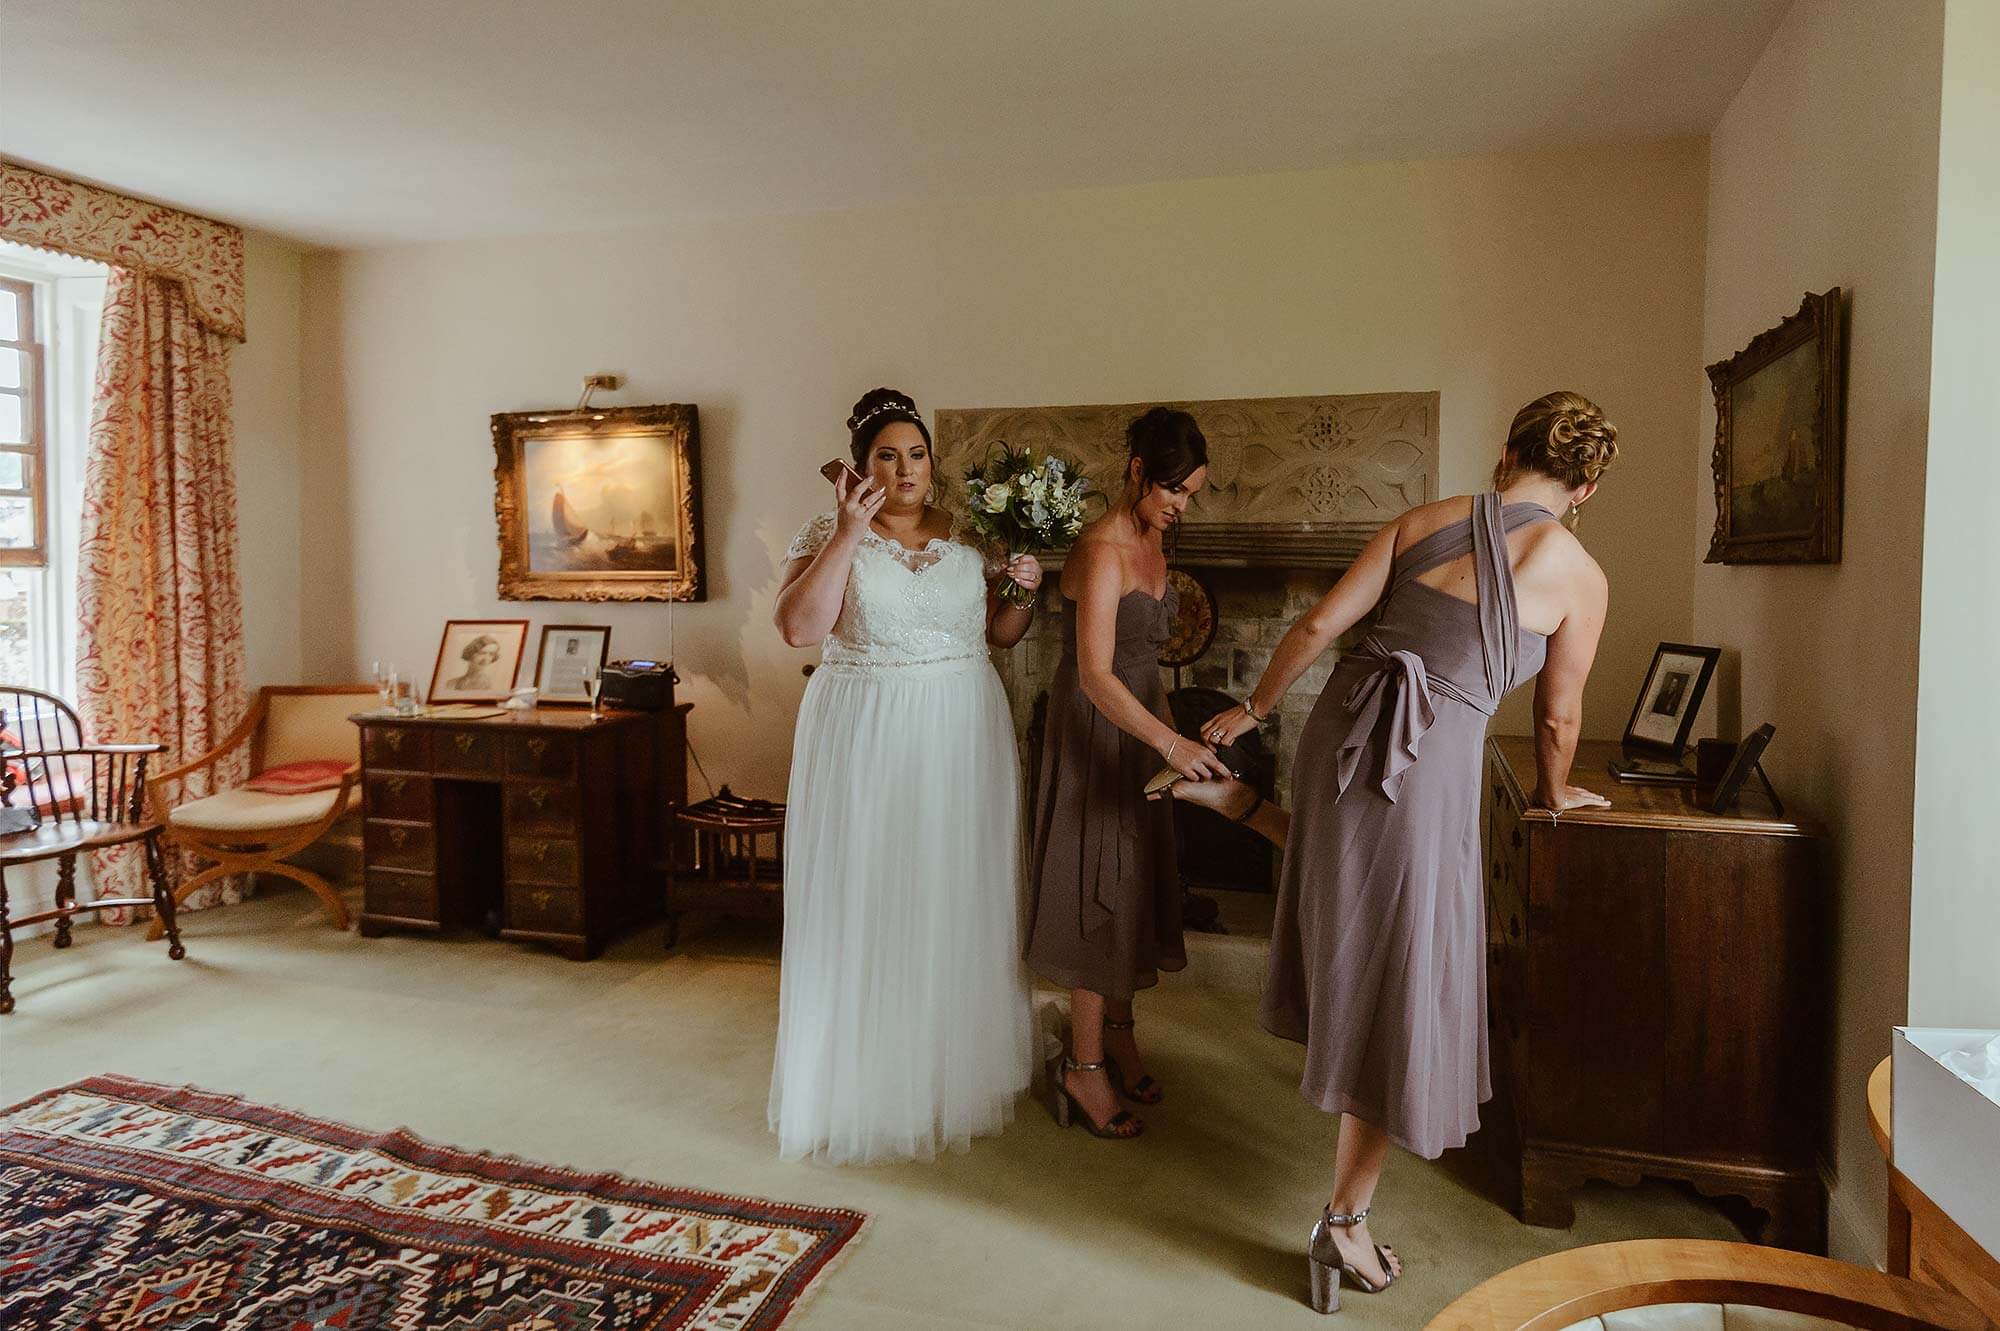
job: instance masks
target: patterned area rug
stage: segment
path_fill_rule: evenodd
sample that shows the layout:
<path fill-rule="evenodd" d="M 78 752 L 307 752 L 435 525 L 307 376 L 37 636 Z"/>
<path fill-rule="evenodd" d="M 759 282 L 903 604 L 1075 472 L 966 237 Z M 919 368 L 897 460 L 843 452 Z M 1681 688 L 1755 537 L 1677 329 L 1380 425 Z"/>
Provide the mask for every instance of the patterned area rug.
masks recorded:
<path fill-rule="evenodd" d="M 106 1076 L 51 1091 L 0 1113 L 0 1326 L 17 1331 L 354 1331 L 567 1331 L 680 1329 L 760 1331 L 779 1326 L 868 1221 L 863 1214 L 677 1189 L 436 1147 L 401 1131 L 379 1135 L 226 1096 Z"/>

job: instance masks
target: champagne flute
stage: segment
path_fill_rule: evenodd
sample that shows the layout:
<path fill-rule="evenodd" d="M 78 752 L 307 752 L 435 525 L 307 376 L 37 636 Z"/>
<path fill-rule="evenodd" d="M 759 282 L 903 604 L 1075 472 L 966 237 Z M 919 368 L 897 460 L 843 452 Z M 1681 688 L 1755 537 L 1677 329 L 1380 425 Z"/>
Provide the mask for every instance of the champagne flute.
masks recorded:
<path fill-rule="evenodd" d="M 590 713 L 593 718 L 601 717 L 601 672 L 596 664 L 586 664 L 583 668 L 583 683 L 590 702 Z"/>
<path fill-rule="evenodd" d="M 394 686 L 396 673 L 393 664 L 379 659 L 373 662 L 372 674 L 383 708 L 389 707 L 393 700 Z"/>

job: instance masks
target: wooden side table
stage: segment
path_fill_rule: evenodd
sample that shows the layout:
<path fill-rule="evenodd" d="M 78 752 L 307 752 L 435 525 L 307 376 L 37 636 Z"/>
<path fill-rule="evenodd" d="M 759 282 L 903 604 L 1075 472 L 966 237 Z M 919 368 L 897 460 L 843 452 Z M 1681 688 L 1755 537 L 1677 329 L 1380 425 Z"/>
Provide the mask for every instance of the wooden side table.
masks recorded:
<path fill-rule="evenodd" d="M 674 863 L 668 880 L 666 948 L 671 949 L 678 945 L 680 918 L 689 910 L 710 910 L 782 921 L 785 806 L 781 803 L 737 798 L 726 785 L 718 796 L 675 811 L 675 821 L 692 845 L 684 862 Z"/>
<path fill-rule="evenodd" d="M 1606 796 L 1613 806 L 1554 816 L 1530 803 L 1535 761 L 1531 739 L 1499 737 L 1488 740 L 1485 788 L 1489 1016 L 1494 1088 L 1490 1135 L 1518 1173 L 1524 1222 L 1566 1228 L 1574 1217 L 1568 1192 L 1588 1179 L 1628 1184 L 1647 1176 L 1684 1180 L 1706 1195 L 1739 1195 L 1769 1215 L 1764 1241 L 1814 1252 L 1825 1251 L 1825 1196 L 1813 1154 L 1824 1120 L 1825 1100 L 1788 1069 L 1819 1064 L 1826 1022 L 1830 903 L 1817 826 L 1775 814 L 1756 793 L 1728 816 L 1702 811 L 1685 788 L 1621 785 L 1605 769 L 1617 746 L 1587 742 L 1579 746 L 1571 781 Z"/>
<path fill-rule="evenodd" d="M 2000 1323 L 2000 1263 L 1895 1168 L 1892 1138 L 1892 1060 L 1886 1056 L 1871 1073 L 1866 1089 L 1870 1128 L 1889 1165 L 1887 1271 L 1958 1295 L 1980 1309 L 1989 1318 Z"/>

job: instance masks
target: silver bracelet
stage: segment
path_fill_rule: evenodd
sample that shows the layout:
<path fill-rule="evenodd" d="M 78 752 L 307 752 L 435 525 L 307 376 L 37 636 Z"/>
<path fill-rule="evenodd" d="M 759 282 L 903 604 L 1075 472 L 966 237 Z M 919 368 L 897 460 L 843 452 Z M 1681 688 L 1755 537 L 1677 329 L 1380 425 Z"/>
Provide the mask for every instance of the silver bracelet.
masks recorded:
<path fill-rule="evenodd" d="M 1171 766 L 1177 749 L 1180 737 L 1176 734 L 1170 745 L 1165 757 L 1165 761 Z"/>
<path fill-rule="evenodd" d="M 1244 711 L 1251 719 L 1261 725 L 1268 720 L 1268 713 L 1260 715 L 1254 708 L 1254 689 L 1251 695 L 1247 695 L 1242 705 Z"/>

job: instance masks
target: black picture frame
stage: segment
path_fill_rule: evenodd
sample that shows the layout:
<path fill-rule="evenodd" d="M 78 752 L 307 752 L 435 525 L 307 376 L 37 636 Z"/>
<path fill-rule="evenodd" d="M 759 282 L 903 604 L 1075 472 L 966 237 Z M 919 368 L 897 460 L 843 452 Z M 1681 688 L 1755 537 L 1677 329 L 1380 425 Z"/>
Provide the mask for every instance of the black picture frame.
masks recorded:
<path fill-rule="evenodd" d="M 1727 769 L 1717 783 L 1707 802 L 1707 811 L 1720 814 L 1731 811 L 1751 773 L 1760 770 L 1759 763 L 1775 734 L 1774 724 L 1764 723 L 1739 743 Z M 1781 817 L 1783 807 L 1765 778 L 1766 790 Z"/>
<path fill-rule="evenodd" d="M 1690 734 L 1722 653 L 1720 648 L 1662 641 L 1657 647 L 1620 743 L 1627 754 L 1677 762 L 1687 750 Z"/>

